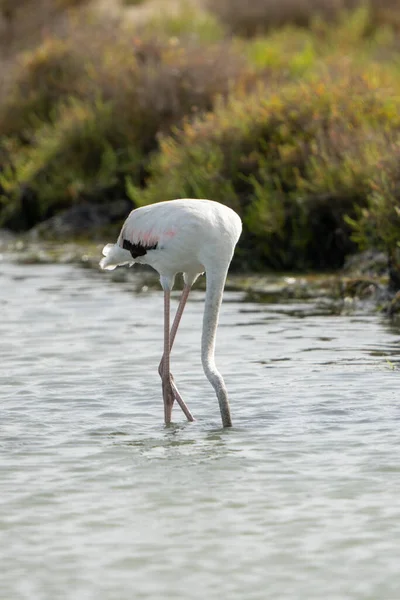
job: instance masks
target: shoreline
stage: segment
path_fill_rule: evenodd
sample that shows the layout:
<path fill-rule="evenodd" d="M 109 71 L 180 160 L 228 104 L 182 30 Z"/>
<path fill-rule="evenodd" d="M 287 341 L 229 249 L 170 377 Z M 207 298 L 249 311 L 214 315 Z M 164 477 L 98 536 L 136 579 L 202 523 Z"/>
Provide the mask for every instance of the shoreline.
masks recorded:
<path fill-rule="evenodd" d="M 339 315 L 360 313 L 365 314 L 381 314 L 389 318 L 400 319 L 400 292 L 395 293 L 389 290 L 389 278 L 382 253 L 368 253 L 353 254 L 344 268 L 328 272 L 287 272 L 279 273 L 270 271 L 253 273 L 229 272 L 225 289 L 243 293 L 245 301 L 258 303 L 305 302 L 310 304 L 310 309 L 313 314 Z M 34 265 L 43 264 L 70 264 L 101 273 L 98 265 L 104 243 L 85 240 L 75 241 L 64 241 L 60 244 L 53 241 L 32 241 L 23 236 L 18 236 L 4 230 L 0 232 L 0 260 L 7 260 L 16 264 Z M 110 281 L 125 282 L 131 281 L 139 290 L 143 287 L 159 289 L 158 276 L 150 269 L 141 267 L 133 269 L 121 268 L 104 274 Z M 205 289 L 205 278 L 200 278 L 196 284 L 195 289 Z M 179 281 L 176 290 L 181 286 Z"/>

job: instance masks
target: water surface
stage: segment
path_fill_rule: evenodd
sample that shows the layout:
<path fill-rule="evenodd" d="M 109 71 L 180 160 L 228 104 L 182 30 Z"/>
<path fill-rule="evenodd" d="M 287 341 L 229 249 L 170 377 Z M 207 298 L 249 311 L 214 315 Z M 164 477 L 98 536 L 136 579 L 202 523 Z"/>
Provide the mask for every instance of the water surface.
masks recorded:
<path fill-rule="evenodd" d="M 201 370 L 199 350 L 204 293 L 193 291 L 171 359 L 176 382 L 198 421 L 190 425 L 175 407 L 173 425 L 165 428 L 157 368 L 162 348 L 162 293 L 128 283 L 115 283 L 107 276 L 64 265 L 26 266 L 0 262 L 0 454 L 0 532 L 0 600 L 119 600 L 138 599 L 321 600 L 346 599 L 397 600 L 400 596 L 400 494 L 399 393 L 400 333 L 379 316 L 320 316 L 303 303 L 257 305 L 243 302 L 241 293 L 226 293 L 218 333 L 217 360 L 230 392 L 234 428 L 221 430 L 217 401 Z"/>

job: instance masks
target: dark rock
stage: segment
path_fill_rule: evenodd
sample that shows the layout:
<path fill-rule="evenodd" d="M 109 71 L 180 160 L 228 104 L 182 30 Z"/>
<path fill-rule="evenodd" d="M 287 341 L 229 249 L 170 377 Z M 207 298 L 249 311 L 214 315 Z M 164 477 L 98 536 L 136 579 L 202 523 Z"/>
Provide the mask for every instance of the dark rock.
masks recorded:
<path fill-rule="evenodd" d="M 400 291 L 400 248 L 397 247 L 390 252 L 389 253 L 388 263 L 389 275 L 389 287 L 390 291 L 395 292 Z"/>
<path fill-rule="evenodd" d="M 367 276 L 372 275 L 383 275 L 387 274 L 388 268 L 388 257 L 386 253 L 375 250 L 368 250 L 347 257 L 343 270 L 344 273 L 356 273 Z"/>
<path fill-rule="evenodd" d="M 121 199 L 109 203 L 97 204 L 82 202 L 57 215 L 56 215 L 34 227 L 29 232 L 31 237 L 35 238 L 40 237 L 49 238 L 73 238 L 95 233 L 96 231 L 121 221 L 126 218 L 130 211 L 133 207 L 130 201 L 125 199 Z"/>

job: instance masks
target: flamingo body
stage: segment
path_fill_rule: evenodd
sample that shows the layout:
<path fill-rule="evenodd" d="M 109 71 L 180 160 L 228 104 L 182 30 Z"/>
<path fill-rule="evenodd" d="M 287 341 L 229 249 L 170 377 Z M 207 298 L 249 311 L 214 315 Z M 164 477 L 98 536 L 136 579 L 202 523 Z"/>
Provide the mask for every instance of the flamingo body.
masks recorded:
<path fill-rule="evenodd" d="M 172 280 L 177 273 L 182 272 L 190 278 L 200 274 L 214 266 L 231 260 L 235 246 L 240 236 L 242 227 L 240 218 L 233 210 L 221 204 L 208 200 L 182 199 L 162 202 L 133 210 L 125 221 L 116 244 L 106 246 L 104 252 L 105 256 L 100 263 L 103 269 L 113 269 L 117 266 L 136 263 L 151 265 L 162 277 Z"/>
<path fill-rule="evenodd" d="M 190 288 L 199 275 L 205 272 L 207 280 L 206 300 L 203 322 L 202 349 L 202 360 L 205 373 L 215 389 L 220 405 L 223 424 L 229 426 L 231 422 L 227 394 L 225 384 L 215 365 L 214 356 L 216 332 L 220 305 L 227 272 L 242 228 L 240 217 L 231 209 L 219 203 L 208 200 L 181 199 L 162 202 L 133 210 L 125 221 L 116 244 L 108 244 L 103 251 L 104 256 L 99 265 L 104 269 L 113 269 L 118 266 L 137 263 L 151 265 L 159 274 L 165 297 L 164 355 L 160 367 L 160 374 L 163 380 L 163 390 L 166 422 L 169 422 L 174 399 L 176 398 L 189 419 L 190 413 L 180 396 L 169 371 L 169 354 Z M 171 333 L 169 329 L 169 296 L 176 274 L 182 272 L 184 277 L 185 287 Z"/>

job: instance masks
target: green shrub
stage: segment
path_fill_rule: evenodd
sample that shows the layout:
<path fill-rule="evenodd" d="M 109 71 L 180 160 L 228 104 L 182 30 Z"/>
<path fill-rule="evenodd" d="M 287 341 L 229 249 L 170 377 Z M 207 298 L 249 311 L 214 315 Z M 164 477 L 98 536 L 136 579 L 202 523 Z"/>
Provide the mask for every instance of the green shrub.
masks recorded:
<path fill-rule="evenodd" d="M 117 120 L 111 105 L 99 102 L 94 106 L 75 101 L 61 108 L 55 124 L 45 124 L 36 132 L 35 145 L 16 148 L 15 159 L 0 176 L 0 184 L 3 189 L 3 218 L 8 222 L 17 222 L 24 195 L 28 189 L 31 197 L 30 213 L 36 222 L 51 216 L 58 210 L 65 208 L 83 199 L 99 202 L 108 201 L 118 193 L 123 194 L 123 183 L 126 172 L 138 177 L 141 164 L 141 155 L 137 147 L 134 132 L 122 122 L 123 116 Z"/>
<path fill-rule="evenodd" d="M 140 35 L 155 37 L 175 37 L 181 39 L 192 39 L 210 43 L 221 41 L 225 36 L 225 28 L 222 22 L 218 20 L 216 16 L 209 12 L 201 8 L 201 6 L 187 0 L 180 0 L 177 7 L 171 6 L 167 3 L 163 9 L 161 6 L 161 12 L 153 12 L 149 11 L 149 16 L 139 25 L 135 25 Z"/>
<path fill-rule="evenodd" d="M 371 0 L 367 2 L 363 0 L 290 0 L 253 0 L 247 3 L 240 0 L 206 0 L 206 4 L 209 10 L 215 13 L 220 19 L 233 33 L 248 37 L 262 34 L 287 25 L 295 25 L 299 27 L 309 27 L 315 22 L 316 18 L 334 24 L 342 17 L 344 11 L 353 10 L 360 7 L 369 6 L 368 19 L 364 32 L 367 33 L 382 25 L 389 25 L 400 29 L 400 7 L 397 0 Z"/>
<path fill-rule="evenodd" d="M 123 0 L 123 4 L 126 6 L 135 6 L 143 4 L 147 0 Z"/>
<path fill-rule="evenodd" d="M 12 58 L 18 52 L 34 48 L 43 38 L 44 31 L 49 35 L 58 35 L 62 30 L 64 26 L 66 15 L 70 13 L 85 14 L 86 6 L 90 4 L 90 0 L 0 0 L 0 54 Z"/>
<path fill-rule="evenodd" d="M 161 153 L 154 158 L 145 191 L 130 184 L 129 193 L 136 204 L 143 204 L 179 197 L 209 197 L 229 205 L 241 214 L 245 227 L 241 244 L 243 264 L 251 257 L 253 267 L 295 268 L 340 266 L 347 252 L 354 248 L 344 214 L 354 215 L 356 207 L 365 205 L 371 176 L 377 171 L 377 162 L 387 151 L 389 137 L 397 135 L 400 127 L 399 106 L 393 91 L 382 87 L 383 81 L 356 76 L 350 72 L 339 77 L 319 79 L 309 82 L 286 85 L 275 94 L 263 87 L 255 94 L 233 96 L 226 107 L 222 102 L 214 112 L 185 125 L 183 130 L 161 140 Z"/>
<path fill-rule="evenodd" d="M 379 248 L 387 252 L 391 287 L 395 290 L 400 290 L 400 143 L 397 139 L 394 143 L 389 144 L 384 155 L 376 158 L 376 166 L 369 181 L 366 205 L 357 209 L 355 218 L 346 218 L 353 229 L 353 238 L 361 249 L 374 248 Z"/>
<path fill-rule="evenodd" d="M 6 100 L 0 107 L 0 136 L 18 135 L 23 138 L 42 121 L 50 119 L 59 102 L 64 100 L 74 93 L 80 82 L 86 75 L 85 67 L 77 54 L 73 52 L 65 41 L 50 38 L 34 51 L 25 55 L 17 68 L 13 84 Z"/>
<path fill-rule="evenodd" d="M 288 27 L 278 32 L 271 32 L 269 36 L 259 37 L 244 43 L 243 48 L 251 63 L 258 70 L 267 70 L 289 78 L 307 75 L 317 67 L 323 50 L 318 43 L 318 40 L 307 31 L 291 27 Z"/>
<path fill-rule="evenodd" d="M 256 0 L 250 3 L 216 0 L 208 13 L 186 0 L 176 10 L 155 14 L 150 5 L 139 12 L 148 16 L 139 22 L 100 16 L 82 9 L 86 0 L 16 0 L 0 0 L 0 9 L 8 9 L 14 50 L 41 39 L 40 44 L 14 62 L 4 52 L 0 64 L 0 74 L 3 84 L 0 89 L 0 223 L 22 230 L 80 200 L 102 202 L 126 196 L 126 181 L 130 197 L 137 205 L 183 196 L 210 197 L 232 206 L 243 216 L 244 230 L 237 257 L 243 268 L 337 267 L 356 245 L 387 247 L 393 265 L 399 261 L 399 154 L 400 98 L 397 26 L 398 4 L 392 0 L 374 0 L 349 14 L 341 9 L 362 4 L 356 0 L 281 0 Z M 264 33 L 251 39 L 229 37 L 229 32 L 249 35 Z"/>
<path fill-rule="evenodd" d="M 20 227 L 25 227 L 22 212 L 26 208 L 21 199 L 27 195 L 35 208 L 29 211 L 39 219 L 80 198 L 101 197 L 101 189 L 105 193 L 115 186 L 114 194 L 123 192 L 119 181 L 129 172 L 137 185 L 142 180 L 147 155 L 157 148 L 157 135 L 179 124 L 185 116 L 210 110 L 217 96 L 227 96 L 232 84 L 245 72 L 246 63 L 227 42 L 206 45 L 191 40 L 182 45 L 178 40 L 141 38 L 115 22 L 100 23 L 95 20 L 78 24 L 73 22 L 67 38 L 61 40 L 49 39 L 25 57 L 17 73 L 7 101 L 0 108 L 0 158 L 3 170 L 0 221 L 16 225 L 20 211 Z"/>

